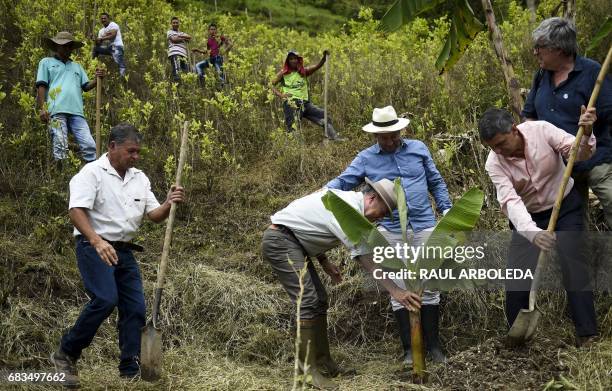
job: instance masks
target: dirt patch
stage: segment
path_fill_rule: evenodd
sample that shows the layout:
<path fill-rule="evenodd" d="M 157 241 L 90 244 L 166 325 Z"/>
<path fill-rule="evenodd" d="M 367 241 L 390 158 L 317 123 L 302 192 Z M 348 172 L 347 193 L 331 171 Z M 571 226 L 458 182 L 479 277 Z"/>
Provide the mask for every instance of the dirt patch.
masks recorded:
<path fill-rule="evenodd" d="M 558 351 L 572 349 L 564 341 L 540 338 L 533 342 L 528 346 L 517 348 L 507 348 L 503 341 L 503 337 L 496 337 L 458 353 L 450 357 L 447 365 L 433 368 L 430 377 L 431 383 L 449 390 L 484 389 L 491 390 L 541 390 L 546 383 L 562 374 L 568 370 L 567 366 L 558 359 Z"/>

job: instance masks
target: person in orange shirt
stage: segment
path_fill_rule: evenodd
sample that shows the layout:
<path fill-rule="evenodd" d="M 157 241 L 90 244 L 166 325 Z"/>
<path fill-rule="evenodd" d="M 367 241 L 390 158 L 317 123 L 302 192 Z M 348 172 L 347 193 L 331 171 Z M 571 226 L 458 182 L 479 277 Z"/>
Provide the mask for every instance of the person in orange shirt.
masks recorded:
<path fill-rule="evenodd" d="M 575 188 L 573 178 L 569 179 L 554 234 L 546 231 L 558 191 L 561 185 L 565 168 L 564 158 L 568 157 L 576 137 L 545 121 L 530 121 L 516 125 L 509 111 L 491 108 L 484 113 L 478 124 L 481 142 L 491 148 L 485 166 L 487 172 L 495 186 L 501 210 L 509 218 L 512 235 L 508 258 L 508 268 L 535 269 L 540 249 L 546 251 L 557 249 L 570 311 L 575 327 L 577 346 L 592 341 L 597 336 L 597 325 L 592 292 L 585 260 L 583 231 L 585 230 L 583 215 L 584 201 Z M 508 325 L 511 326 L 522 308 L 527 308 L 531 280 L 506 282 L 506 313 Z M 575 160 L 580 161 L 589 159 L 595 150 L 595 138 L 590 131 L 595 119 L 593 113 L 584 109 L 579 124 L 587 126 Z"/>

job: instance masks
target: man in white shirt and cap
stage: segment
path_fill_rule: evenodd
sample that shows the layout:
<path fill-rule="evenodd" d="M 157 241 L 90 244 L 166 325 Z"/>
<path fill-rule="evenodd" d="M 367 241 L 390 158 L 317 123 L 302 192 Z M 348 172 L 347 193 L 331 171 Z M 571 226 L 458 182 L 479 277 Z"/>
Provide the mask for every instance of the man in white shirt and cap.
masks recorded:
<path fill-rule="evenodd" d="M 95 43 L 92 54 L 94 59 L 99 55 L 110 55 L 118 66 L 121 77 L 125 76 L 126 68 L 124 57 L 124 46 L 120 28 L 118 24 L 110 20 L 110 15 L 105 12 L 100 15 L 100 21 L 104 27 L 99 30 L 97 38 L 94 39 Z"/>
<path fill-rule="evenodd" d="M 316 257 L 321 267 L 331 278 L 334 283 L 339 283 L 342 279 L 339 269 L 327 259 L 325 252 L 342 244 L 350 250 L 352 257 L 356 259 L 364 269 L 371 273 L 375 270 L 371 249 L 364 245 L 357 246 L 348 239 L 333 214 L 325 208 L 321 198 L 329 191 L 335 194 L 372 222 L 392 213 L 397 205 L 393 182 L 386 178 L 374 183 L 365 177 L 366 187 L 362 192 L 335 190 L 325 188 L 292 202 L 285 208 L 271 216 L 272 223 L 264 233 L 262 244 L 263 256 L 269 262 L 292 301 L 296 303 L 300 293 L 300 281 L 296 272 L 306 267 L 307 271 L 303 278 L 303 292 L 300 305 L 300 337 L 299 360 L 301 367 L 308 366 L 312 385 L 321 388 L 332 388 L 336 385 L 327 376 L 335 376 L 348 371 L 342 371 L 330 356 L 327 330 L 327 294 L 320 280 L 315 267 L 308 257 Z M 420 308 L 420 298 L 418 294 L 400 288 L 391 280 L 377 279 L 399 303 L 409 310 Z M 306 358 L 307 347 L 309 352 Z"/>
<path fill-rule="evenodd" d="M 90 300 L 85 306 L 72 328 L 63 336 L 58 350 L 50 356 L 57 370 L 66 373 L 65 386 L 78 387 L 79 381 L 76 363 L 83 349 L 90 345 L 100 325 L 117 307 L 120 356 L 119 370 L 122 377 L 133 378 L 139 374 L 139 361 L 141 338 L 141 329 L 145 324 L 145 304 L 142 281 L 138 265 L 131 251 L 142 251 L 142 247 L 131 242 L 146 215 L 153 222 L 160 223 L 168 217 L 172 203 L 181 203 L 184 198 L 184 188 L 172 186 L 164 203 L 160 205 L 152 191 L 149 179 L 142 171 L 134 167 L 139 158 L 141 135 L 133 125 L 123 123 L 111 128 L 108 146 L 108 152 L 93 162 L 86 165 L 70 182 L 69 216 L 75 228 L 77 262 L 82 279 Z"/>

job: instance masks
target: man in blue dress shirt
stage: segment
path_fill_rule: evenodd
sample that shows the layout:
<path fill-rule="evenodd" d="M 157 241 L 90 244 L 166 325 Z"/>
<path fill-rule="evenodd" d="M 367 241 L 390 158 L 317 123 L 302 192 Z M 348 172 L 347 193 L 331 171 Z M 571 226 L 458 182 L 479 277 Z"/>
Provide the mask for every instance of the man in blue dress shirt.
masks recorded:
<path fill-rule="evenodd" d="M 601 67 L 597 62 L 577 55 L 578 50 L 575 27 L 571 21 L 557 17 L 544 20 L 533 32 L 534 53 L 541 68 L 536 73 L 522 115 L 527 120 L 540 120 L 547 121 L 573 135 L 577 134 L 579 120 L 582 112 L 586 111 L 585 118 L 594 119 L 593 132 L 596 138 L 597 147 L 592 159 L 576 162 L 573 171 L 577 190 L 586 198 L 590 187 L 601 203 L 608 225 L 612 228 L 612 138 L 610 133 L 612 118 L 612 81 L 609 75 L 605 78 L 594 108 L 587 110 L 582 106 L 587 106 Z"/>
<path fill-rule="evenodd" d="M 420 245 L 426 241 L 429 233 L 437 223 L 429 198 L 429 192 L 433 195 L 439 212 L 444 214 L 452 207 L 446 184 L 436 167 L 427 146 L 421 141 L 401 137 L 401 132 L 409 123 L 408 119 L 398 117 L 395 110 L 391 105 L 383 108 L 375 108 L 372 117 L 373 121 L 365 126 L 363 130 L 374 135 L 377 143 L 359 153 L 346 170 L 326 185 L 327 188 L 349 191 L 361 183 L 365 177 L 377 181 L 385 178 L 391 180 L 399 177 L 406 195 L 409 219 L 409 245 Z M 426 346 L 431 358 L 436 362 L 445 362 L 446 358 L 440 347 L 438 333 L 440 292 L 425 291 L 422 300 L 421 314 Z M 391 299 L 394 314 L 396 318 L 404 351 L 404 363 L 411 366 L 412 360 L 410 344 L 410 328 L 408 311 L 393 299 Z M 379 228 L 392 246 L 403 241 L 397 209 L 392 219 L 386 218 L 380 222 Z M 402 280 L 395 280 L 398 286 L 405 288 Z"/>

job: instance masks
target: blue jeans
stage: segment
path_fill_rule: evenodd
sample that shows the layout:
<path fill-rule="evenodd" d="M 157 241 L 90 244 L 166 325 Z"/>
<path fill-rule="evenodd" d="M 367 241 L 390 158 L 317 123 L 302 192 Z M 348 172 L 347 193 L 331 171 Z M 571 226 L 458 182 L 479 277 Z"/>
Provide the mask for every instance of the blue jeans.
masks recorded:
<path fill-rule="evenodd" d="M 83 349 L 90 345 L 100 325 L 113 311 L 116 306 L 119 314 L 118 325 L 119 346 L 121 351 L 119 369 L 121 374 L 132 375 L 138 373 L 141 342 L 141 330 L 145 323 L 145 313 L 146 309 L 142 282 L 138 264 L 130 250 L 116 250 L 119 260 L 116 266 L 109 266 L 101 260 L 94 247 L 82 237 L 77 238 L 76 252 L 79 270 L 86 290 L 91 299 L 84 307 L 75 324 L 63 337 L 60 345 L 62 350 L 71 357 L 79 358 Z"/>
<path fill-rule="evenodd" d="M 91 134 L 90 129 L 84 117 L 76 115 L 59 113 L 51 116 L 49 124 L 49 129 L 52 139 L 52 152 L 55 160 L 67 159 L 68 143 L 68 131 L 72 132 L 80 148 L 83 159 L 88 162 L 92 161 L 96 159 L 96 144 Z"/>
<path fill-rule="evenodd" d="M 124 59 L 124 48 L 121 46 L 112 46 L 108 47 L 94 46 L 92 55 L 94 59 L 99 55 L 110 55 L 118 66 L 119 70 L 121 76 L 125 76 L 126 71 L 126 67 Z"/>
<path fill-rule="evenodd" d="M 210 59 L 202 61 L 196 64 L 196 71 L 201 81 L 203 81 L 205 77 L 205 69 L 212 65 L 214 66 L 219 76 L 221 83 L 225 83 L 225 76 L 223 70 L 223 57 L 219 55 L 208 58 Z"/>

